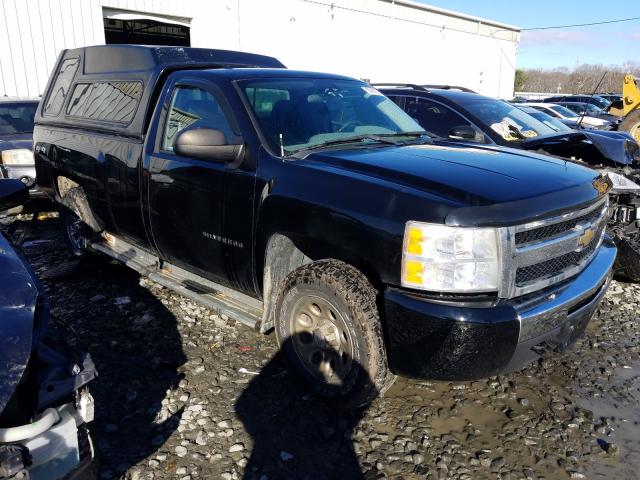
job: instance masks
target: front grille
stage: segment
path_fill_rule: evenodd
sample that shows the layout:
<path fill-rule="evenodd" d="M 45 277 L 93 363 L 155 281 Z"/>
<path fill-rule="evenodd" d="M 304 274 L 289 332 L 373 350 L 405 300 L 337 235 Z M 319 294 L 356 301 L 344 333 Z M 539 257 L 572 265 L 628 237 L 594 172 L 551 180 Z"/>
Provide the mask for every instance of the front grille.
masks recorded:
<path fill-rule="evenodd" d="M 581 224 L 592 223 L 600 217 L 601 213 L 601 209 L 597 208 L 578 217 L 568 220 L 516 233 L 515 238 L 516 245 L 518 246 L 534 242 L 553 238 L 563 234 Z"/>
<path fill-rule="evenodd" d="M 580 251 L 575 251 L 532 265 L 518 268 L 516 272 L 516 284 L 521 285 L 539 279 L 556 276 L 571 267 L 577 266 L 586 258 L 590 257 L 594 252 L 599 244 L 603 229 L 599 229 L 589 245 Z"/>
<path fill-rule="evenodd" d="M 557 284 L 580 273 L 596 254 L 601 243 L 607 221 L 608 205 L 607 199 L 601 199 L 588 207 L 555 217 L 519 226 L 509 227 L 504 231 L 503 250 L 505 257 L 503 282 L 500 293 L 501 298 L 509 298 L 519 297 Z M 590 231 L 594 234 L 586 246 L 580 243 Z"/>

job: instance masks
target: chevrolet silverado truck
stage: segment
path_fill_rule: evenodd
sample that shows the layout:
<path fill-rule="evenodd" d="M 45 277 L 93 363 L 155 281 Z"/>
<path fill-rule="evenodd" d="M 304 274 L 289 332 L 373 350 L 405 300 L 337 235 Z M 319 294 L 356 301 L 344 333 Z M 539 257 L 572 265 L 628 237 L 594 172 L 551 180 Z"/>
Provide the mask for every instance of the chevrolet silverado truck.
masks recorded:
<path fill-rule="evenodd" d="M 344 76 L 288 70 L 275 58 L 245 53 L 206 49 L 113 45 L 62 51 L 36 116 L 34 138 L 38 186 L 61 204 L 70 246 L 77 255 L 96 250 L 120 260 L 152 280 L 265 333 L 273 331 L 293 376 L 333 405 L 350 408 L 365 404 L 388 389 L 396 375 L 438 379 L 473 379 L 519 369 L 550 349 L 565 349 L 580 337 L 608 286 L 616 249 L 605 233 L 610 181 L 591 169 L 535 153 L 432 139 L 408 114 L 369 84 Z"/>

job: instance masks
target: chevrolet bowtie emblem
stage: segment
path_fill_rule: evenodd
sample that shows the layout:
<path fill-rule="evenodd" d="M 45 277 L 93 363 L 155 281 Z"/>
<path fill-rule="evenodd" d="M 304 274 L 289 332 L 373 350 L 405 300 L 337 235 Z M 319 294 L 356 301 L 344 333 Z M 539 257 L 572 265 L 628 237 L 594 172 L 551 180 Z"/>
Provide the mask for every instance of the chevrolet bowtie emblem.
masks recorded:
<path fill-rule="evenodd" d="M 608 192 L 611 186 L 611 182 L 608 176 L 600 176 L 591 183 L 600 196 Z"/>
<path fill-rule="evenodd" d="M 577 244 L 578 242 L 578 247 L 580 250 L 588 246 L 594 238 L 595 236 L 595 229 L 593 228 L 588 228 L 583 231 L 583 233 L 578 237 Z"/>

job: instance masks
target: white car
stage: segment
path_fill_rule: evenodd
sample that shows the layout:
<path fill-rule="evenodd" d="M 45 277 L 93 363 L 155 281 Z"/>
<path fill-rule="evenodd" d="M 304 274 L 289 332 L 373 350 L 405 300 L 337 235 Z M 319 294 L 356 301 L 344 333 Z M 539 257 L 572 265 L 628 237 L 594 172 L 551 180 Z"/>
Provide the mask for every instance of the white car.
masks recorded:
<path fill-rule="evenodd" d="M 528 106 L 544 112 L 553 117 L 574 128 L 581 117 L 574 112 L 564 106 L 552 103 L 528 103 L 518 104 L 520 106 Z M 611 128 L 611 123 L 607 120 L 589 116 L 584 116 L 580 125 L 586 128 L 601 129 L 605 130 Z"/>

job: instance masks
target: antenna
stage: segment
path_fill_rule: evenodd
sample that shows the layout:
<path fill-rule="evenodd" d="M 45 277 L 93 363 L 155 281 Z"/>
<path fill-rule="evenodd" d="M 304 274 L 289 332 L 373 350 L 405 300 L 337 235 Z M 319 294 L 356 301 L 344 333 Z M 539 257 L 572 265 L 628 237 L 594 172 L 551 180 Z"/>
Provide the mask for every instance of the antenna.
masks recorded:
<path fill-rule="evenodd" d="M 284 150 L 283 137 L 282 133 L 279 134 L 280 153 L 282 159 L 284 160 L 285 156 Z"/>
<path fill-rule="evenodd" d="M 606 71 L 605 71 L 601 79 L 596 86 L 592 94 L 590 95 L 589 100 L 591 100 L 598 90 L 605 77 L 608 72 Z M 577 124 L 577 128 L 580 128 L 583 119 L 587 112 L 585 111 L 583 114 L 580 118 Z M 588 105 L 591 101 L 587 101 Z"/>

